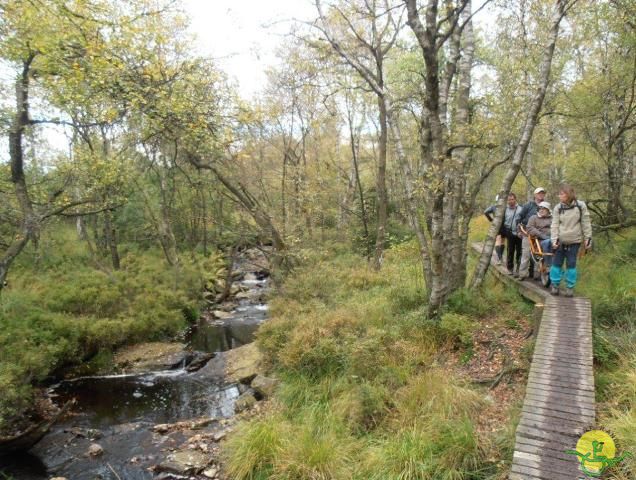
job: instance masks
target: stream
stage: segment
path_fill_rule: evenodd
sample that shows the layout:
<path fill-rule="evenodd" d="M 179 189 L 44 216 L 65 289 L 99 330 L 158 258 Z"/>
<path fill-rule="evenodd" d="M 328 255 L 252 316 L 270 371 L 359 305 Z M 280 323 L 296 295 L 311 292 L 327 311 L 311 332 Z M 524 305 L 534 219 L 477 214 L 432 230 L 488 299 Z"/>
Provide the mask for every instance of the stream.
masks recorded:
<path fill-rule="evenodd" d="M 171 452 L 177 450 L 194 432 L 181 428 L 157 433 L 162 424 L 173 424 L 194 419 L 205 419 L 205 433 L 221 432 L 234 414 L 234 403 L 244 389 L 243 385 L 227 382 L 224 377 L 224 352 L 252 342 L 257 328 L 267 317 L 267 305 L 262 301 L 270 283 L 265 272 L 241 256 L 232 269 L 242 278 L 232 283 L 242 291 L 223 305 L 214 307 L 225 311 L 220 319 L 207 310 L 197 324 L 183 334 L 188 351 L 214 354 L 213 358 L 196 371 L 188 371 L 186 361 L 171 369 L 133 374 L 120 374 L 86 377 L 63 381 L 50 387 L 49 393 L 58 407 L 73 398 L 77 401 L 70 414 L 55 424 L 49 433 L 27 453 L 0 459 L 0 479 L 43 480 L 60 477 L 70 480 L 137 480 L 191 478 L 207 478 L 203 476 L 184 476 L 163 472 L 155 467 Z M 97 455 L 89 455 L 92 444 L 98 444 L 102 451 Z"/>

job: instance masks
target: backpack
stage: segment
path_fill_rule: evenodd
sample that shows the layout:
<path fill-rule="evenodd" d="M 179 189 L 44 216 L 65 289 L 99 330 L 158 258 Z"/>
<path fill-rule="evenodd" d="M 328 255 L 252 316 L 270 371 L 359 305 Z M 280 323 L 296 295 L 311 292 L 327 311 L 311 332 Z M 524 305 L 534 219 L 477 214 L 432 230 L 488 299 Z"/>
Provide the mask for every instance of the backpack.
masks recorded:
<path fill-rule="evenodd" d="M 562 211 L 568 210 L 574 208 L 574 206 L 570 206 L 566 207 L 561 203 L 559 205 L 559 216 L 564 212 Z M 578 207 L 579 213 L 579 222 L 581 222 L 582 218 L 582 209 L 578 201 L 579 200 L 575 200 L 575 205 L 577 209 Z"/>

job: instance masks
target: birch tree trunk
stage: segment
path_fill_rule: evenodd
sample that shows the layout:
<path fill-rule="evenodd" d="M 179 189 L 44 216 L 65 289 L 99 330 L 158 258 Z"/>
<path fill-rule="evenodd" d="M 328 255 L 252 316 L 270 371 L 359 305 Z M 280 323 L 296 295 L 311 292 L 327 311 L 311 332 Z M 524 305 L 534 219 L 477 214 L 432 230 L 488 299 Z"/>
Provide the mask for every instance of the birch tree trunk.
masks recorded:
<path fill-rule="evenodd" d="M 430 243 L 424 228 L 420 220 L 420 216 L 417 207 L 417 199 L 415 191 L 415 176 L 410 165 L 404 148 L 400 129 L 396 114 L 388 102 L 388 121 L 392 137 L 395 144 L 396 154 L 403 176 L 404 187 L 406 195 L 406 199 L 405 203 L 410 224 L 416 234 L 418 240 L 420 255 L 422 260 L 423 274 L 427 288 L 432 282 L 432 275 L 430 255 Z"/>
<path fill-rule="evenodd" d="M 387 148 L 388 137 L 387 118 L 387 114 L 385 98 L 378 96 L 378 104 L 380 131 L 378 161 L 378 168 L 376 180 L 377 198 L 377 223 L 375 253 L 373 261 L 373 265 L 376 270 L 380 269 L 381 263 L 386 241 L 386 229 L 388 217 L 387 211 L 388 205 L 388 199 L 386 183 L 386 170 Z M 378 76 L 381 88 L 383 88 L 382 81 L 382 59 L 378 57 Z"/>
<path fill-rule="evenodd" d="M 480 286 L 484 279 L 491 260 L 495 239 L 503 221 L 505 200 L 519 171 L 537 123 L 549 83 L 553 58 L 561 22 L 568 9 L 572 7 L 576 1 L 557 0 L 551 23 L 549 38 L 544 53 L 540 69 L 539 84 L 529 109 L 521 134 L 514 150 L 512 161 L 501 184 L 495 217 L 491 223 L 480 257 L 479 262 L 475 270 L 471 283 L 472 288 Z"/>
<path fill-rule="evenodd" d="M 21 225 L 11 242 L 0 257 L 0 293 L 4 286 L 9 269 L 14 261 L 30 240 L 36 242 L 39 229 L 39 220 L 34 211 L 32 202 L 29 194 L 24 171 L 24 162 L 23 139 L 26 128 L 29 124 L 29 81 L 31 65 L 36 55 L 31 54 L 23 63 L 22 68 L 15 85 L 15 92 L 16 110 L 9 133 L 9 145 L 11 176 L 15 194 L 20 209 Z"/>
<path fill-rule="evenodd" d="M 450 25 L 446 31 L 441 30 L 442 22 L 438 18 L 438 1 L 429 0 L 423 11 L 424 24 L 422 22 L 416 0 L 406 0 L 407 22 L 418 42 L 425 65 L 424 80 L 423 117 L 420 142 L 422 159 L 421 163 L 427 201 L 427 213 L 430 217 L 429 237 L 430 279 L 428 283 L 428 313 L 430 317 L 436 316 L 449 295 L 456 287 L 459 276 L 454 270 L 461 262 L 449 256 L 456 249 L 462 249 L 458 242 L 458 209 L 462 192 L 455 190 L 461 185 L 458 164 L 449 153 L 448 138 L 450 134 L 447 114 L 449 102 L 450 86 L 457 71 L 457 63 L 460 58 L 460 44 L 462 31 L 470 21 L 470 0 L 461 0 L 447 18 Z M 448 40 L 448 58 L 442 70 L 440 63 L 440 53 Z M 464 128 L 468 117 L 459 115 L 455 120 L 455 128 Z M 463 94 L 470 95 L 470 77 L 466 77 L 468 88 Z M 468 58 L 468 70 L 473 59 Z M 462 17 L 465 25 L 458 26 Z"/>
<path fill-rule="evenodd" d="M 450 238 L 448 252 L 451 265 L 451 272 L 449 276 L 449 288 L 451 292 L 465 286 L 466 280 L 467 244 L 469 222 L 474 210 L 474 197 L 467 202 L 468 189 L 467 172 L 473 154 L 471 149 L 465 148 L 454 149 L 452 155 L 452 163 L 455 167 L 454 186 L 451 206 L 456 218 L 452 222 L 452 227 L 449 232 Z M 459 145 L 467 145 L 470 141 L 467 128 L 470 123 L 470 98 L 475 47 L 473 25 L 470 17 L 472 13 L 472 5 L 469 0 L 460 18 L 464 26 L 461 41 L 463 53 L 458 62 L 458 80 L 455 123 L 459 126 L 457 141 Z"/>
<path fill-rule="evenodd" d="M 396 21 L 386 0 L 383 5 L 385 11 L 381 13 L 376 0 L 365 0 L 363 4 L 357 6 L 354 1 L 347 4 L 358 14 L 363 14 L 371 30 L 371 39 L 364 38 L 351 20 L 345 16 L 345 12 L 339 9 L 337 11 L 345 20 L 349 28 L 347 38 L 340 39 L 332 32 L 329 22 L 324 14 L 321 0 L 314 0 L 319 15 L 320 25 L 316 25 L 336 53 L 350 66 L 355 70 L 376 96 L 378 105 L 379 139 L 378 164 L 376 178 L 377 202 L 377 223 L 375 251 L 373 265 L 376 270 L 380 268 L 386 241 L 386 229 L 388 218 L 388 197 L 386 183 L 386 167 L 388 136 L 387 97 L 383 68 L 384 60 L 394 44 L 401 27 L 401 17 Z M 355 42 L 357 48 L 347 50 L 342 46 L 349 40 Z M 378 21 L 381 16 L 386 18 L 385 24 L 381 25 Z M 363 51 L 367 55 L 360 55 L 358 51 Z"/>
<path fill-rule="evenodd" d="M 170 213 L 171 208 L 167 197 L 168 191 L 166 177 L 167 166 L 164 161 L 163 168 L 160 169 L 160 177 L 159 181 L 160 187 L 160 203 L 159 208 L 160 212 L 159 225 L 159 233 L 163 249 L 167 260 L 170 265 L 174 267 L 178 267 L 180 263 L 177 248 L 177 244 L 172 225 L 172 221 Z"/>
<path fill-rule="evenodd" d="M 359 163 L 358 158 L 359 154 L 360 134 L 361 136 L 360 128 L 356 128 L 354 120 L 354 101 L 352 97 L 350 102 L 346 98 L 347 119 L 350 137 L 350 144 L 352 159 L 352 183 L 353 187 L 357 191 L 360 204 L 360 210 L 364 233 L 365 249 L 367 260 L 369 260 L 371 256 L 369 241 L 368 217 L 365 204 L 364 193 L 359 172 Z"/>
<path fill-rule="evenodd" d="M 117 245 L 117 240 L 116 229 L 112 217 L 112 210 L 108 209 L 104 211 L 104 235 L 107 247 L 110 254 L 112 266 L 114 270 L 120 270 L 120 258 Z"/>

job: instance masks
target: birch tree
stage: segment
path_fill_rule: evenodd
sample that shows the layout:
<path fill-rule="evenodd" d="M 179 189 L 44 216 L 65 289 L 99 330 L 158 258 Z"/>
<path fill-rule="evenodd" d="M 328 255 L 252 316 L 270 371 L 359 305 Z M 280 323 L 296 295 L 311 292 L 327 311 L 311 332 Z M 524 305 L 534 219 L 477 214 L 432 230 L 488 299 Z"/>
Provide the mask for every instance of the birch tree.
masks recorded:
<path fill-rule="evenodd" d="M 11 181 L 19 213 L 18 227 L 7 246 L 0 253 L 0 289 L 13 262 L 29 242 L 37 244 L 40 229 L 47 219 L 69 211 L 81 205 L 95 207 L 99 200 L 94 198 L 73 199 L 67 192 L 71 178 L 50 191 L 44 201 L 34 198 L 29 177 L 25 152 L 26 136 L 29 131 L 45 124 L 71 125 L 83 140 L 89 140 L 81 135 L 86 132 L 71 119 L 49 118 L 34 118 L 31 103 L 32 94 L 35 89 L 49 94 L 39 100 L 67 112 L 72 104 L 83 103 L 116 90 L 129 107 L 133 102 L 130 96 L 125 95 L 130 84 L 121 73 L 136 52 L 127 45 L 125 53 L 118 48 L 118 40 L 126 42 L 132 39 L 143 45 L 144 31 L 137 28 L 136 20 L 162 14 L 160 10 L 148 10 L 143 3 L 130 2 L 125 13 L 105 4 L 90 2 L 65 3 L 46 1 L 37 3 L 3 0 L 0 4 L 2 19 L 0 26 L 0 56 L 15 71 L 15 86 L 14 105 L 9 133 L 9 150 Z M 100 128 L 109 125 L 121 115 L 115 105 L 111 104 L 90 122 L 92 127 Z"/>
<path fill-rule="evenodd" d="M 387 93 L 385 66 L 387 56 L 395 44 L 402 26 L 402 9 L 400 4 L 387 0 L 373 0 L 361 2 L 353 0 L 336 2 L 330 6 L 330 10 L 325 14 L 321 0 L 315 1 L 319 17 L 314 24 L 333 49 L 349 66 L 353 68 L 377 98 L 379 134 L 376 184 L 377 196 L 377 224 L 375 252 L 373 262 L 374 268 L 379 269 L 386 241 L 387 209 L 386 166 L 388 138 L 388 122 Z M 342 28 L 333 28 L 337 24 Z"/>
<path fill-rule="evenodd" d="M 469 101 L 472 83 L 471 73 L 474 56 L 473 12 L 470 0 L 440 3 L 432 0 L 420 8 L 416 0 L 406 0 L 408 24 L 417 41 L 424 65 L 419 136 L 420 158 L 415 169 L 406 157 L 400 127 L 394 112 L 389 115 L 391 127 L 404 177 L 409 217 L 418 238 L 428 293 L 428 316 L 435 316 L 450 293 L 465 285 L 468 225 L 474 209 L 474 201 L 484 180 L 501 161 L 475 169 L 473 150 L 490 147 L 470 135 Z M 425 217 L 422 222 L 420 205 Z"/>
<path fill-rule="evenodd" d="M 602 193 L 606 208 L 601 212 L 601 221 L 606 225 L 627 225 L 634 210 L 630 203 L 624 199 L 624 193 L 635 186 L 636 172 L 634 165 L 634 145 L 636 126 L 636 23 L 636 6 L 631 2 L 617 0 L 610 2 L 602 2 L 580 15 L 580 29 L 587 27 L 587 38 L 583 38 L 586 56 L 581 67 L 581 77 L 566 94 L 567 116 L 572 119 L 571 127 L 581 132 L 585 141 L 592 147 L 604 170 L 605 184 Z"/>
<path fill-rule="evenodd" d="M 539 118 L 540 113 L 550 81 L 551 75 L 552 63 L 562 21 L 568 11 L 573 7 L 577 0 L 556 0 L 550 22 L 547 40 L 539 70 L 536 89 L 530 104 L 521 130 L 515 144 L 512 159 L 508 166 L 499 190 L 499 198 L 495 216 L 491 224 L 476 268 L 471 283 L 473 288 L 478 286 L 482 283 L 491 260 L 495 239 L 503 221 L 505 206 L 505 200 L 520 169 Z"/>

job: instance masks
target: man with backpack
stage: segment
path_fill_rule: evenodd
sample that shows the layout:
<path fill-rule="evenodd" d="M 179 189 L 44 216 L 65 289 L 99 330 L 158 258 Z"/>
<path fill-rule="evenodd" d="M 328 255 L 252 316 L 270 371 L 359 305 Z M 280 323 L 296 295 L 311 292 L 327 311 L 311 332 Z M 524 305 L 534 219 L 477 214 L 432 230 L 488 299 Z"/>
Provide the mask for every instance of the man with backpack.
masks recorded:
<path fill-rule="evenodd" d="M 523 205 L 520 215 L 519 225 L 523 225 L 524 229 L 527 228 L 528 222 L 530 218 L 537 214 L 539 204 L 545 200 L 546 190 L 542 187 L 537 187 L 534 191 L 534 200 Z M 520 231 L 519 233 L 521 237 L 521 259 L 519 269 L 519 279 L 523 280 L 529 276 L 533 277 L 533 266 L 531 259 L 530 243 L 527 235 Z"/>

